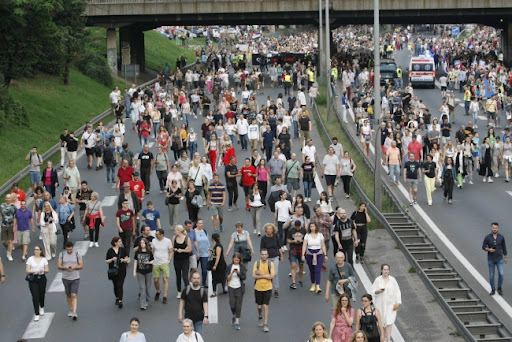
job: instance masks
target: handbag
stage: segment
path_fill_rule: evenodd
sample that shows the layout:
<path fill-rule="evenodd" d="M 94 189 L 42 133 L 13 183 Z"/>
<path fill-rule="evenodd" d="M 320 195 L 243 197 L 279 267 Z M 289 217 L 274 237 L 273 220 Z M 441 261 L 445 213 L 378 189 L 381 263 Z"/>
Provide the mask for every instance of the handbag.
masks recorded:
<path fill-rule="evenodd" d="M 26 281 L 29 282 L 33 282 L 35 281 L 35 277 L 34 274 L 27 274 L 25 278 Z"/>
<path fill-rule="evenodd" d="M 249 262 L 252 260 L 251 250 L 250 249 L 247 245 L 247 241 L 240 241 L 240 238 L 238 234 L 237 233 L 238 245 L 238 251 L 242 256 L 242 260 L 244 263 Z"/>
<path fill-rule="evenodd" d="M 117 278 L 117 277 L 119 273 L 118 262 L 116 259 L 114 262 L 114 267 L 110 268 L 108 268 L 107 273 L 108 279 L 112 280 L 113 279 Z"/>
<path fill-rule="evenodd" d="M 203 205 L 203 200 L 201 196 L 199 195 L 195 195 L 191 202 L 191 203 L 194 207 L 199 208 L 201 208 Z"/>
<path fill-rule="evenodd" d="M 207 264 L 207 270 L 211 271 L 215 265 L 215 259 L 212 259 L 208 261 Z"/>

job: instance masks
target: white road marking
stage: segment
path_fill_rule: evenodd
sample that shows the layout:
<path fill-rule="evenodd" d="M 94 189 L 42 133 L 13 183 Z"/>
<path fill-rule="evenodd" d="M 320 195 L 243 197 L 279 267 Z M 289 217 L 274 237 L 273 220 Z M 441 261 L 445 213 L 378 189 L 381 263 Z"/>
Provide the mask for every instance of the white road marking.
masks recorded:
<path fill-rule="evenodd" d="M 155 143 L 156 142 L 149 142 L 148 147 L 149 145 L 149 148 L 153 147 Z"/>
<path fill-rule="evenodd" d="M 207 275 L 208 289 L 208 320 L 209 324 L 217 324 L 218 322 L 218 297 L 209 297 L 213 294 L 212 277 L 212 272 L 208 271 Z"/>
<path fill-rule="evenodd" d="M 478 116 L 479 119 L 482 120 L 486 121 L 487 119 L 487 117 L 483 116 Z"/>
<path fill-rule="evenodd" d="M 506 193 L 510 195 L 511 197 L 512 195 L 512 191 L 506 191 Z"/>
<path fill-rule="evenodd" d="M 55 315 L 56 314 L 51 312 L 47 312 L 42 316 L 40 316 L 40 320 L 38 322 L 34 322 L 32 317 L 25 331 L 22 338 L 25 339 L 40 339 L 45 338 L 47 332 Z"/>
<path fill-rule="evenodd" d="M 118 197 L 119 196 L 105 196 L 103 200 L 101 202 L 103 207 L 108 207 L 114 205 Z"/>
<path fill-rule="evenodd" d="M 57 272 L 54 279 L 51 284 L 48 290 L 48 292 L 64 292 L 65 290 L 64 286 L 62 282 L 62 272 Z"/>
<path fill-rule="evenodd" d="M 89 241 L 76 241 L 74 245 L 74 250 L 76 251 L 83 257 L 85 256 L 89 248 Z"/>

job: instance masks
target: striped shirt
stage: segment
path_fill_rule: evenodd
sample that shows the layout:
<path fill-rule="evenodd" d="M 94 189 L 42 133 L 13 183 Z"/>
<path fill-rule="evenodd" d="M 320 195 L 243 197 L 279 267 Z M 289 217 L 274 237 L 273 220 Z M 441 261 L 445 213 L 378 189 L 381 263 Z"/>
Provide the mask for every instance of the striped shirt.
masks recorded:
<path fill-rule="evenodd" d="M 223 197 L 226 190 L 224 185 L 220 182 L 216 184 L 213 181 L 210 185 L 209 189 L 210 195 L 210 202 L 213 204 L 222 204 L 223 200 Z"/>

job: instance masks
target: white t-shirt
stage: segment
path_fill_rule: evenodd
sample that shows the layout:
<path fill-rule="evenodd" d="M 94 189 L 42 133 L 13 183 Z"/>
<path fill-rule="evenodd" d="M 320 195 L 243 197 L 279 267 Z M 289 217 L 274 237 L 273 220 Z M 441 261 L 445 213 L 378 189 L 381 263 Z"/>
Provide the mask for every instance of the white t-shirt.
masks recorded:
<path fill-rule="evenodd" d="M 241 286 L 241 281 L 237 273 L 232 273 L 231 275 L 231 279 L 229 283 L 229 287 L 234 289 L 242 287 Z M 231 272 L 236 269 L 240 271 L 240 265 L 235 265 L 233 264 L 231 268 Z"/>
<path fill-rule="evenodd" d="M 336 155 L 329 156 L 331 155 L 325 155 L 322 164 L 324 164 L 325 165 L 324 172 L 325 175 L 337 175 L 337 166 L 341 163 Z"/>
<path fill-rule="evenodd" d="M 324 238 L 322 233 L 318 233 L 316 238 L 313 238 L 312 235 L 308 233 L 304 238 L 304 240 L 306 240 L 308 245 L 308 249 L 314 250 L 318 249 L 321 249 L 321 243 L 324 239 Z"/>
<path fill-rule="evenodd" d="M 310 146 L 307 145 L 303 147 L 302 152 L 306 158 L 308 156 L 310 157 L 310 161 L 314 163 L 315 162 L 316 148 L 314 145 Z"/>
<path fill-rule="evenodd" d="M 38 264 L 37 261 L 36 263 L 34 256 L 32 256 L 27 259 L 26 264 L 30 266 L 30 270 L 34 272 L 34 274 L 44 274 L 44 269 L 47 264 L 48 266 L 48 262 L 46 258 L 42 257 Z"/>
<path fill-rule="evenodd" d="M 154 265 L 162 265 L 168 263 L 170 250 L 172 247 L 172 243 L 170 239 L 164 237 L 161 241 L 157 238 L 156 238 L 152 240 L 151 245 L 154 251 L 153 253 L 154 257 Z"/>
<path fill-rule="evenodd" d="M 119 97 L 117 93 L 113 91 L 112 91 L 109 96 L 110 100 L 111 103 L 114 104 L 118 104 L 119 100 Z"/>
<path fill-rule="evenodd" d="M 278 221 L 281 222 L 285 222 L 289 219 L 290 213 L 291 205 L 290 201 L 286 200 L 282 201 L 277 201 L 275 204 L 275 210 L 278 214 Z"/>
<path fill-rule="evenodd" d="M 252 125 L 252 123 L 248 128 L 248 138 L 251 140 L 258 140 L 259 138 L 259 127 L 256 123 L 256 125 Z"/>
<path fill-rule="evenodd" d="M 246 119 L 242 119 L 237 121 L 237 130 L 239 135 L 246 135 L 248 131 L 248 123 Z"/>

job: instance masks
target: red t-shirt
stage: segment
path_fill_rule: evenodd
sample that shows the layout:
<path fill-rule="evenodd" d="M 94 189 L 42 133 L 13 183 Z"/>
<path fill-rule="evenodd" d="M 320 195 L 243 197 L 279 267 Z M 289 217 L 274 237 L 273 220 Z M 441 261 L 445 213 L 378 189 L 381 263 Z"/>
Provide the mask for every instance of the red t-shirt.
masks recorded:
<path fill-rule="evenodd" d="M 140 200 L 142 197 L 145 187 L 144 188 L 144 183 L 140 180 L 136 181 L 132 180 L 128 183 L 130 183 L 130 190 L 136 193 L 138 199 Z"/>
<path fill-rule="evenodd" d="M 118 169 L 117 176 L 119 177 L 120 181 L 119 187 L 123 187 L 124 183 L 132 181 L 132 177 L 134 170 L 131 166 L 129 166 L 125 169 L 121 167 Z"/>
<path fill-rule="evenodd" d="M 120 226 L 123 231 L 126 231 L 133 230 L 133 221 L 132 217 L 134 216 L 133 210 L 129 209 L 126 211 L 122 210 L 124 209 L 119 209 L 116 214 L 116 215 L 119 219 Z"/>
<path fill-rule="evenodd" d="M 419 161 L 420 157 L 420 152 L 422 149 L 423 148 L 421 143 L 417 141 L 418 142 L 413 142 L 409 143 L 408 147 L 408 151 L 411 153 L 414 153 L 415 157 L 415 161 Z"/>
<path fill-rule="evenodd" d="M 252 166 L 245 166 L 241 168 L 242 180 L 242 185 L 245 186 L 251 186 L 253 185 L 255 181 L 255 177 L 248 175 L 251 174 L 256 174 L 256 169 L 255 167 L 251 165 Z"/>
<path fill-rule="evenodd" d="M 234 118 L 235 117 L 235 113 L 233 111 L 229 111 L 225 114 L 226 122 L 231 118 Z"/>
<path fill-rule="evenodd" d="M 24 191 L 20 189 L 17 192 L 13 191 L 11 193 L 16 195 L 19 202 L 26 200 L 26 195 Z"/>
<path fill-rule="evenodd" d="M 144 137 L 149 137 L 149 136 L 151 132 L 151 125 L 145 122 L 141 125 L 141 136 Z"/>

